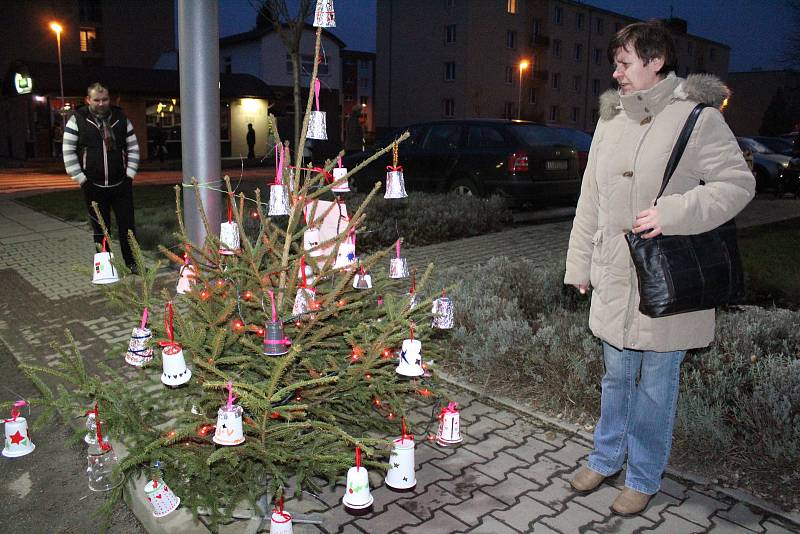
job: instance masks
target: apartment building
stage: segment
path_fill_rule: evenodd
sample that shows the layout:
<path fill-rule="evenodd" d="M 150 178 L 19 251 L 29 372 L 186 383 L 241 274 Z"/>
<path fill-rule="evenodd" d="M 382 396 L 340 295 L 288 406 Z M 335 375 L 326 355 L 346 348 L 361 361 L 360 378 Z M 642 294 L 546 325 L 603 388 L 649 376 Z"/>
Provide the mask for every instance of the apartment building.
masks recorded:
<path fill-rule="evenodd" d="M 472 117 L 520 118 L 591 131 L 598 119 L 598 96 L 612 85 L 611 68 L 607 56 L 607 45 L 615 32 L 638 19 L 569 0 L 377 0 L 376 126 L 380 129 L 397 127 L 417 121 Z M 723 77 L 727 74 L 730 50 L 727 45 L 689 34 L 686 21 L 671 18 L 667 23 L 673 31 L 679 58 L 679 75 L 695 72 L 710 72 Z"/>
<path fill-rule="evenodd" d="M 341 50 L 342 66 L 342 104 L 343 124 L 345 124 L 354 107 L 361 106 L 361 119 L 365 132 L 374 132 L 375 102 L 375 53 L 362 51 Z"/>

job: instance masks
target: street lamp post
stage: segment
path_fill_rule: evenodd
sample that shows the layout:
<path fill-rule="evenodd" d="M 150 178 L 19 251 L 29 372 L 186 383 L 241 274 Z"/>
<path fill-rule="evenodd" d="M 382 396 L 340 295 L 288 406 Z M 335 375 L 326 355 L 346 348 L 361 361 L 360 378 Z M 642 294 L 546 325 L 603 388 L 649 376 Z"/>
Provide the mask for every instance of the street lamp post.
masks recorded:
<path fill-rule="evenodd" d="M 520 120 L 521 118 L 521 110 L 522 88 L 522 82 L 523 72 L 529 65 L 528 60 L 522 60 L 519 64 L 519 79 L 518 98 L 517 119 Z"/>
<path fill-rule="evenodd" d="M 55 21 L 50 23 L 50 28 L 56 33 L 57 41 L 58 60 L 60 84 L 61 106 L 60 111 L 62 118 L 63 123 L 65 102 L 64 93 L 63 74 L 62 65 L 61 42 L 60 36 L 63 29 L 61 25 Z"/>

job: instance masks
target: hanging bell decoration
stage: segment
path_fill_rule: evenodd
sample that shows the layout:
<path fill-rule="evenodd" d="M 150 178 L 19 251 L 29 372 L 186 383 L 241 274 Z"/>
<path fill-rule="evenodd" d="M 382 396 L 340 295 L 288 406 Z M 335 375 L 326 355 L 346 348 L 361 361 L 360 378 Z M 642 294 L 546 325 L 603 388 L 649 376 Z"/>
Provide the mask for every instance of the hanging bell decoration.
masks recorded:
<path fill-rule="evenodd" d="M 4 432 L 5 436 L 2 454 L 4 457 L 13 458 L 24 456 L 32 452 L 35 448 L 35 444 L 31 441 L 26 418 L 20 416 L 19 408 L 26 406 L 28 402 L 20 400 L 15 402 L 11 410 L 11 417 L 8 419 L 4 419 Z"/>
<path fill-rule="evenodd" d="M 316 110 L 312 110 L 309 119 L 306 137 L 313 140 L 327 140 L 326 112 L 320 110 L 319 93 L 320 95 L 320 83 L 319 79 L 314 80 L 315 104 Z"/>
<path fill-rule="evenodd" d="M 405 198 L 408 196 L 405 189 L 403 172 L 403 168 L 398 163 L 398 144 L 396 141 L 393 146 L 393 164 L 387 167 L 385 199 L 396 199 Z"/>
<path fill-rule="evenodd" d="M 432 303 L 432 327 L 439 329 L 452 329 L 454 325 L 454 312 L 452 302 L 443 290 L 442 297 L 435 299 Z"/>
<path fill-rule="evenodd" d="M 270 192 L 268 216 L 279 216 L 288 215 L 290 211 L 289 193 L 287 187 L 283 183 L 282 179 L 284 166 L 284 151 L 280 149 L 280 144 L 276 144 L 276 162 L 277 160 L 275 183 L 270 186 Z"/>
<path fill-rule="evenodd" d="M 336 26 L 335 19 L 335 15 L 333 3 L 333 0 L 317 0 L 313 27 L 319 27 L 328 28 Z"/>
<path fill-rule="evenodd" d="M 395 279 L 404 278 L 409 276 L 409 271 L 406 258 L 400 257 L 400 240 L 398 239 L 395 246 L 396 250 L 396 257 L 391 259 L 390 260 L 389 277 Z"/>
<path fill-rule="evenodd" d="M 403 341 L 398 365 L 396 368 L 396 373 L 407 377 L 415 377 L 422 376 L 425 372 L 422 366 L 421 341 L 414 339 L 414 328 L 412 324 L 410 331 L 410 338 Z"/>
<path fill-rule="evenodd" d="M 176 294 L 185 294 L 190 292 L 196 282 L 196 271 L 193 265 L 189 261 L 189 257 L 187 253 L 184 253 L 184 262 L 179 271 L 179 279 L 177 283 L 176 290 Z"/>
<path fill-rule="evenodd" d="M 228 222 L 222 222 L 220 230 L 220 246 L 219 253 L 225 255 L 231 255 L 238 254 L 240 246 L 240 238 L 238 224 L 232 220 L 232 206 L 233 200 L 231 194 L 228 201 Z"/>
<path fill-rule="evenodd" d="M 190 380 L 192 375 L 191 371 L 186 364 L 181 345 L 174 340 L 173 317 L 173 307 L 172 302 L 168 302 L 165 309 L 165 330 L 169 340 L 158 343 L 163 347 L 162 352 L 162 359 L 163 371 L 161 377 L 161 382 L 168 386 L 178 386 L 186 383 Z"/>
<path fill-rule="evenodd" d="M 153 350 L 150 346 L 150 341 L 152 337 L 152 331 L 146 327 L 148 315 L 148 309 L 144 308 L 142 319 L 138 328 L 134 326 L 131 336 L 125 358 L 126 363 L 138 367 L 140 367 L 149 362 L 153 359 Z"/>
<path fill-rule="evenodd" d="M 94 254 L 93 284 L 109 284 L 117 282 L 119 279 L 118 274 L 113 264 L 113 254 L 107 250 L 107 238 L 103 236 L 102 245 L 102 251 Z"/>
<path fill-rule="evenodd" d="M 232 405 L 235 398 L 232 391 L 233 383 L 227 382 L 228 396 L 227 404 L 219 408 L 216 428 L 212 441 L 218 445 L 231 446 L 238 445 L 245 442 L 245 437 L 243 431 L 243 408 L 238 405 Z"/>
<path fill-rule="evenodd" d="M 348 470 L 345 494 L 342 501 L 346 509 L 349 513 L 365 510 L 373 504 L 374 499 L 371 494 L 367 469 L 361 466 L 361 452 L 359 448 L 356 448 L 356 465 Z"/>
<path fill-rule="evenodd" d="M 292 519 L 292 515 L 284 510 L 284 497 L 281 495 L 279 502 L 278 508 L 273 509 L 271 515 L 270 530 L 270 534 L 293 534 Z"/>
<path fill-rule="evenodd" d="M 285 334 L 283 324 L 278 318 L 275 304 L 274 293 L 269 290 L 272 312 L 272 320 L 268 322 L 265 327 L 263 346 L 264 346 L 263 353 L 268 356 L 280 356 L 288 353 L 291 342 Z"/>
<path fill-rule="evenodd" d="M 332 192 L 337 193 L 345 193 L 350 192 L 349 183 L 347 179 L 345 178 L 348 172 L 348 169 L 342 166 L 341 155 L 338 158 L 338 166 L 333 168 L 332 172 L 333 176 L 333 181 Z"/>
<path fill-rule="evenodd" d="M 460 415 L 455 402 L 451 402 L 445 407 L 443 407 L 439 415 L 439 425 L 436 438 L 436 443 L 442 446 L 448 446 L 459 443 L 463 440 L 460 431 Z"/>

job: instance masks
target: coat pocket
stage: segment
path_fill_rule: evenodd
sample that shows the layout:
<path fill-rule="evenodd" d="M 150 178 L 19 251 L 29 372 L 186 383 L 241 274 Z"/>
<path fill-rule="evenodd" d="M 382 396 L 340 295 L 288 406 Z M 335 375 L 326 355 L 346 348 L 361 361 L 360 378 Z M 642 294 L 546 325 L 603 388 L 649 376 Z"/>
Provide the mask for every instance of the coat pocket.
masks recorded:
<path fill-rule="evenodd" d="M 603 249 L 603 235 L 602 230 L 597 230 L 592 238 L 593 249 L 590 270 L 590 282 L 592 287 L 596 289 L 600 286 L 601 279 L 604 269 L 606 263 L 602 253 Z"/>

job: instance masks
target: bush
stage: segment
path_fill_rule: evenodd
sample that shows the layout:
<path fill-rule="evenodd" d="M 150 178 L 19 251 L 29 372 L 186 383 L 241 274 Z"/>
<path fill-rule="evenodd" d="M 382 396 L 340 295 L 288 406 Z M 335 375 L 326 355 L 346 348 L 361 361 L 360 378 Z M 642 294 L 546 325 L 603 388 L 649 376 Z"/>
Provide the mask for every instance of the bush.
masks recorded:
<path fill-rule="evenodd" d="M 391 246 L 399 237 L 403 237 L 406 246 L 421 246 L 500 231 L 510 226 L 514 220 L 505 200 L 498 197 L 486 199 L 464 195 L 446 194 L 411 193 L 406 200 L 387 200 L 378 195 L 369 205 L 366 211 L 366 231 L 358 234 L 359 251 L 372 251 Z M 347 196 L 349 206 L 358 206 L 363 199 L 362 195 Z"/>
<path fill-rule="evenodd" d="M 797 496 L 800 472 L 800 311 L 748 307 L 719 312 L 715 342 L 709 348 L 690 352 L 683 364 L 673 458 L 687 468 L 767 491 L 773 499 L 786 501 Z M 588 330 L 588 301 L 563 285 L 562 260 L 543 269 L 526 260 L 495 259 L 466 273 L 457 269 L 443 270 L 429 287 L 433 293 L 457 283 L 451 291 L 455 306 L 455 326 L 449 363 L 466 378 L 481 377 L 485 390 L 505 391 L 542 409 L 580 419 L 583 413 L 599 416 L 600 384 L 603 371 L 601 343 Z"/>

